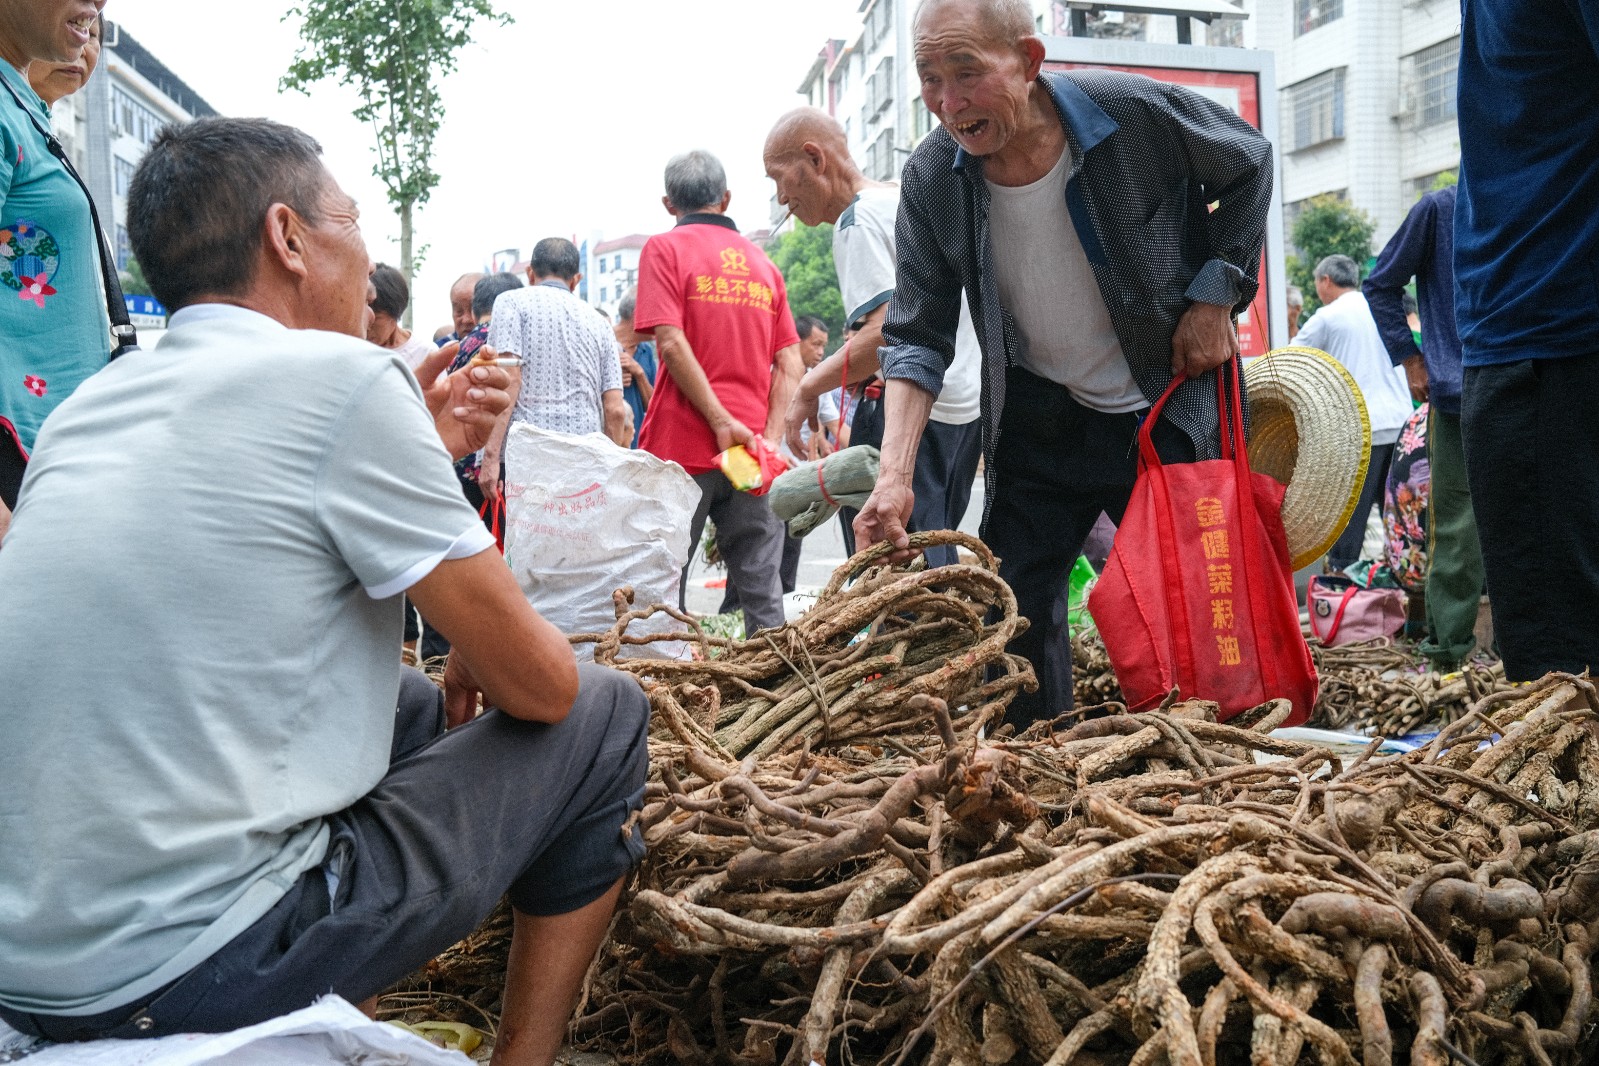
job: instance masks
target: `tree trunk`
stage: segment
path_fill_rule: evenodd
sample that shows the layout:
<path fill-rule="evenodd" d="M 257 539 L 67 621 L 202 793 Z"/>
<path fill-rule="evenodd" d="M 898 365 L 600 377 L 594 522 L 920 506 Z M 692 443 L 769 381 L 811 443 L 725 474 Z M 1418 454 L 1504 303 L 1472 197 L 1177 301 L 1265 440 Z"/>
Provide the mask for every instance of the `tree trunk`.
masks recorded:
<path fill-rule="evenodd" d="M 399 208 L 400 224 L 400 269 L 405 278 L 408 290 L 412 292 L 412 299 L 408 304 L 403 316 L 402 326 L 409 331 L 413 325 L 414 292 L 412 285 L 413 263 L 413 204 L 409 199 L 402 202 Z"/>

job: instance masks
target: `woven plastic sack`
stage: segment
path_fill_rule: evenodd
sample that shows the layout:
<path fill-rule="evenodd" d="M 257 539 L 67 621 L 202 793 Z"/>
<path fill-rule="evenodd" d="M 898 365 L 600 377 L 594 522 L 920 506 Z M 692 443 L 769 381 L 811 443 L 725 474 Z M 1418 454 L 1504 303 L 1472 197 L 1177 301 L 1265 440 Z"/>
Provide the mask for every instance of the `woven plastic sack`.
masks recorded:
<path fill-rule="evenodd" d="M 616 620 L 613 592 L 630 585 L 637 607 L 678 603 L 682 571 L 690 552 L 689 536 L 693 513 L 701 497 L 700 489 L 682 467 L 639 450 L 624 449 L 600 434 L 566 435 L 515 422 L 508 435 L 505 456 L 506 560 L 532 606 L 566 635 L 608 630 Z M 637 622 L 630 631 L 634 634 L 678 627 L 668 616 Z M 679 645 L 649 644 L 631 653 L 677 657 L 684 651 Z M 592 655 L 592 646 L 579 646 L 578 655 Z"/>

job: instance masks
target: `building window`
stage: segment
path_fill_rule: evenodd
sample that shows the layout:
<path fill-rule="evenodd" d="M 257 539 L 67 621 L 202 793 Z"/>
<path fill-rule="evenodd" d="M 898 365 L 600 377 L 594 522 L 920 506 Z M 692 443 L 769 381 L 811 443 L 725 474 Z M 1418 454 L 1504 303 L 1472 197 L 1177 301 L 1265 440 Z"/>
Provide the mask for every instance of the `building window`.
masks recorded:
<path fill-rule="evenodd" d="M 131 185 L 131 181 L 136 168 L 134 164 L 116 155 L 114 159 L 114 177 L 115 195 L 120 196 L 126 196 Z"/>
<path fill-rule="evenodd" d="M 1301 255 L 1302 251 L 1293 241 L 1293 230 L 1299 219 L 1313 200 L 1323 196 L 1330 196 L 1336 200 L 1348 203 L 1348 189 L 1342 189 L 1318 194 L 1285 204 L 1283 208 L 1283 217 L 1285 249 L 1290 255 Z"/>
<path fill-rule="evenodd" d="M 888 56 L 883 58 L 866 86 L 866 104 L 863 115 L 874 116 L 892 103 L 895 97 L 894 74 L 895 65 L 893 56 Z"/>
<path fill-rule="evenodd" d="M 873 180 L 882 181 L 893 180 L 898 177 L 898 166 L 896 153 L 894 149 L 894 129 L 886 126 L 868 148 L 867 157 L 867 176 Z"/>
<path fill-rule="evenodd" d="M 613 270 L 619 273 L 622 269 L 622 255 L 619 253 L 615 255 L 613 263 Z"/>
<path fill-rule="evenodd" d="M 893 30 L 892 9 L 892 0 L 877 0 L 871 10 L 867 12 L 865 23 L 865 35 L 867 52 L 876 50 Z"/>
<path fill-rule="evenodd" d="M 1213 20 L 1209 25 L 1207 33 L 1207 42 L 1210 46 L 1240 48 L 1244 47 L 1243 34 L 1244 20 L 1235 18 L 1227 18 Z"/>
<path fill-rule="evenodd" d="M 112 119 L 115 132 L 132 138 L 147 146 L 152 142 L 159 131 L 167 122 L 121 87 L 114 87 L 112 99 Z"/>
<path fill-rule="evenodd" d="M 129 262 L 132 258 L 131 244 L 127 227 L 119 223 L 116 227 L 116 253 L 118 270 L 126 270 Z"/>
<path fill-rule="evenodd" d="M 598 262 L 598 272 L 603 275 L 607 272 L 607 260 L 603 257 L 601 257 Z"/>
<path fill-rule="evenodd" d="M 609 291 L 607 287 L 601 287 L 599 293 L 600 304 L 606 304 L 609 300 Z"/>
<path fill-rule="evenodd" d="M 1295 0 L 1295 36 L 1301 35 L 1342 17 L 1343 13 L 1343 0 Z"/>
<path fill-rule="evenodd" d="M 1412 201 L 1418 200 L 1424 195 L 1440 185 L 1440 180 L 1447 174 L 1450 180 L 1445 184 L 1453 184 L 1456 176 L 1456 171 L 1452 169 L 1423 175 L 1409 179 L 1406 183 Z"/>
<path fill-rule="evenodd" d="M 1414 90 L 1413 117 L 1416 128 L 1456 121 L 1457 80 L 1460 40 L 1456 37 L 1413 54 L 1408 60 L 1411 67 Z"/>
<path fill-rule="evenodd" d="M 1292 116 L 1293 136 L 1290 151 L 1298 151 L 1344 136 L 1344 71 L 1341 69 L 1324 73 L 1296 84 L 1288 89 L 1289 111 Z"/>

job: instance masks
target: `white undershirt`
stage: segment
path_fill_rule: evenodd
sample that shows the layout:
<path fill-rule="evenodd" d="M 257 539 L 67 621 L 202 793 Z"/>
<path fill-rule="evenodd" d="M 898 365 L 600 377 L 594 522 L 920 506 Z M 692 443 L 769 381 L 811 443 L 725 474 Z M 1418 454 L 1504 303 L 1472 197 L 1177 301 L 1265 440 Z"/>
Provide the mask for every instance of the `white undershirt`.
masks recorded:
<path fill-rule="evenodd" d="M 1030 372 L 1066 387 L 1079 403 L 1105 413 L 1124 413 L 1140 410 L 1149 404 L 1132 376 L 1068 210 L 1065 193 L 1070 171 L 1070 153 L 1066 150 L 1046 177 L 1026 186 L 1010 187 L 987 182 L 991 197 L 990 235 L 1001 301 L 1016 323 L 1021 339 L 1020 365 Z"/>

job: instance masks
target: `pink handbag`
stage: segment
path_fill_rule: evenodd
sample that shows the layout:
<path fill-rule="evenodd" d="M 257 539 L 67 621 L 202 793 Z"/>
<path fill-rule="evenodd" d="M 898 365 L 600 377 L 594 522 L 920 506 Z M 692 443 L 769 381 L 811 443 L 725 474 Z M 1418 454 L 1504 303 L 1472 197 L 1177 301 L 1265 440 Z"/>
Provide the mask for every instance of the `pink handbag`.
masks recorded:
<path fill-rule="evenodd" d="M 1311 579 L 1307 594 L 1311 630 L 1324 646 L 1332 647 L 1379 638 L 1390 638 L 1402 629 L 1406 620 L 1407 597 L 1401 590 L 1385 588 L 1363 588 L 1348 578 L 1336 576 L 1318 576 Z"/>

